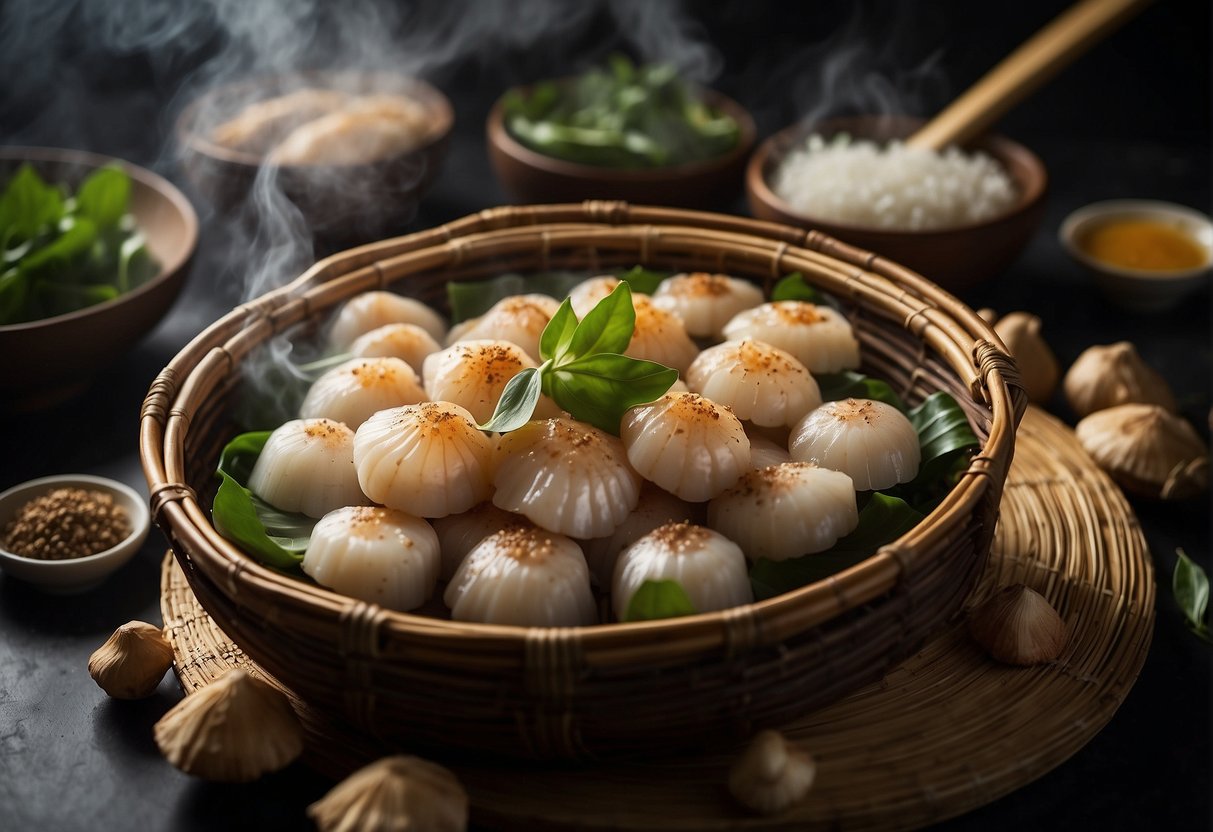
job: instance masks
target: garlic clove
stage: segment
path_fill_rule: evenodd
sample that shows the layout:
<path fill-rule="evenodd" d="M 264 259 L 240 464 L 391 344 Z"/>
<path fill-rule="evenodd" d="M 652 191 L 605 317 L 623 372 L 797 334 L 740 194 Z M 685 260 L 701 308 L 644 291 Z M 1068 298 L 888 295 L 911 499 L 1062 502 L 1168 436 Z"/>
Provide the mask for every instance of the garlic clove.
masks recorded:
<path fill-rule="evenodd" d="M 772 815 L 780 813 L 803 799 L 811 787 L 816 775 L 816 763 L 810 755 L 787 741 L 783 735 L 773 730 L 764 730 L 757 735 L 731 768 L 728 781 L 729 790 L 734 797 L 749 808 L 761 814 Z"/>
<path fill-rule="evenodd" d="M 302 728 L 285 696 L 265 681 L 235 668 L 206 687 L 182 700 L 154 725 L 154 739 L 162 754 L 178 769 L 207 780 L 223 782 L 249 782 L 268 772 L 280 770 L 299 757 L 303 749 Z"/>
<path fill-rule="evenodd" d="M 1057 386 L 1061 373 L 1057 359 L 1041 333 L 1041 321 L 1037 316 L 1022 312 L 1012 312 L 993 323 L 993 328 L 1002 339 L 1018 365 L 1024 387 L 1031 401 L 1040 404 L 1048 403 Z"/>
<path fill-rule="evenodd" d="M 1166 499 L 1183 499 L 1203 492 L 1209 485 L 1209 465 L 1208 448 L 1188 422 L 1157 405 L 1141 404 L 1124 404 L 1095 412 L 1080 421 L 1074 431 L 1086 452 L 1127 491 L 1146 497 Z"/>
<path fill-rule="evenodd" d="M 453 774 L 441 766 L 413 756 L 397 755 L 378 760 L 353 773 L 306 810 L 320 832 L 407 832 L 412 829 L 429 832 L 459 832 L 467 827 L 469 810 L 467 794 Z"/>
<path fill-rule="evenodd" d="M 1051 662 L 1059 656 L 1065 644 L 1066 630 L 1064 621 L 1044 597 L 1022 584 L 1016 584 L 1002 589 L 969 612 L 968 619 L 969 632 L 991 657 L 1003 663 L 1022 666 Z"/>
<path fill-rule="evenodd" d="M 1165 379 L 1143 361 L 1132 343 L 1124 341 L 1110 345 L 1090 347 L 1079 356 L 1066 374 L 1063 385 L 1065 396 L 1073 411 L 1081 418 L 1097 411 L 1127 403 L 1155 404 L 1172 413 L 1176 412 L 1177 404 L 1174 395 Z"/>
<path fill-rule="evenodd" d="M 160 628 L 142 621 L 132 621 L 117 628 L 107 641 L 92 654 L 88 663 L 89 674 L 110 697 L 121 699 L 142 699 L 154 693 L 165 673 L 172 665 L 174 658 L 173 649 Z"/>

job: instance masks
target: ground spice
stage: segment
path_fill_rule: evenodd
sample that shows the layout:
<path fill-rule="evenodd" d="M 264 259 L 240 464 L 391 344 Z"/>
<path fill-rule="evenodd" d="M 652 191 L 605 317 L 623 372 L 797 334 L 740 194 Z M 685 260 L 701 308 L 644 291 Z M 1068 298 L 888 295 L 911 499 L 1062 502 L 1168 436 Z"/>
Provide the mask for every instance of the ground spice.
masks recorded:
<path fill-rule="evenodd" d="M 131 533 L 131 524 L 126 510 L 115 503 L 111 495 L 101 491 L 79 488 L 58 488 L 24 504 L 4 529 L 3 544 L 8 551 L 23 557 L 52 560 L 70 559 L 99 553 L 118 544 Z"/>

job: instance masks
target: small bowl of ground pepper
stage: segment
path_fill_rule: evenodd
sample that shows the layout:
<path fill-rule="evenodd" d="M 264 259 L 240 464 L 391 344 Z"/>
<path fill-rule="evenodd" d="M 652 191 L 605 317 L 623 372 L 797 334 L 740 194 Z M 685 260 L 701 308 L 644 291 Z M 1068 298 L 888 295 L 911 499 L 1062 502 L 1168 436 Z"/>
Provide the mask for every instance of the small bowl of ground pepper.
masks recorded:
<path fill-rule="evenodd" d="M 0 569 L 7 575 L 33 584 L 52 594 L 73 594 L 93 589 L 139 551 L 150 529 L 150 514 L 144 499 L 133 489 L 117 481 L 85 474 L 71 474 L 34 479 L 0 493 Z"/>

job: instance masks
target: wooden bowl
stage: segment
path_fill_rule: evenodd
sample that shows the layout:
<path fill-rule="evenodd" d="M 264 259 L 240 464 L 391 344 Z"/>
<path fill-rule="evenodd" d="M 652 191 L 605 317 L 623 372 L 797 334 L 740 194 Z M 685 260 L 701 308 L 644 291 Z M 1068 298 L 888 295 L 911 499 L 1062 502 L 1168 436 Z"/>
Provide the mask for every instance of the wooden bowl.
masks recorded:
<path fill-rule="evenodd" d="M 183 168 L 192 185 L 220 211 L 263 212 L 282 197 L 300 212 L 309 232 L 331 247 L 364 242 L 400 233 L 414 216 L 420 200 L 429 189 L 447 153 L 454 115 L 450 102 L 438 89 L 418 79 L 386 73 L 307 72 L 257 78 L 210 89 L 191 102 L 177 119 L 176 132 Z M 429 124 L 419 143 L 407 152 L 365 164 L 268 166 L 260 154 L 220 145 L 210 137 L 214 128 L 237 114 L 247 105 L 304 88 L 340 90 L 355 95 L 374 93 L 398 93 L 420 104 L 429 113 Z"/>
<path fill-rule="evenodd" d="M 754 121 L 747 111 L 732 99 L 714 91 L 704 91 L 704 102 L 735 119 L 740 129 L 739 142 L 730 152 L 712 159 L 664 168 L 624 170 L 577 163 L 544 155 L 528 148 L 513 138 L 505 126 L 502 99 L 496 102 L 485 121 L 490 162 L 503 188 L 516 200 L 523 203 L 564 202 L 592 199 L 624 200 L 635 203 L 706 209 L 723 207 L 738 194 L 745 163 L 757 137 Z"/>
<path fill-rule="evenodd" d="M 985 151 L 1003 166 L 1018 188 L 1018 198 L 1010 209 L 994 219 L 946 229 L 915 231 L 899 231 L 843 224 L 799 213 L 773 191 L 769 182 L 786 156 L 814 132 L 828 138 L 840 133 L 881 141 L 909 136 L 924 120 L 912 118 L 865 116 L 833 119 L 813 125 L 796 125 L 782 130 L 764 141 L 751 158 L 745 178 L 749 207 L 755 217 L 818 230 L 907 266 L 949 290 L 961 291 L 996 276 L 1016 258 L 1029 241 L 1043 217 L 1048 179 L 1046 170 L 1039 158 L 1024 146 L 1002 136 L 988 135 L 970 144 L 966 149 Z"/>
<path fill-rule="evenodd" d="M 131 179 L 130 210 L 147 241 L 148 249 L 161 265 L 159 273 L 144 284 L 112 300 L 55 317 L 0 326 L 0 403 L 0 412 L 32 412 L 61 403 L 84 391 L 94 376 L 128 350 L 164 316 L 182 288 L 198 237 L 198 219 L 191 204 L 177 188 L 160 176 L 124 161 L 79 150 L 24 147 L 0 147 L 0 179 L 6 181 L 22 163 L 30 163 L 46 181 L 75 186 L 94 170 L 107 165 L 119 165 Z"/>

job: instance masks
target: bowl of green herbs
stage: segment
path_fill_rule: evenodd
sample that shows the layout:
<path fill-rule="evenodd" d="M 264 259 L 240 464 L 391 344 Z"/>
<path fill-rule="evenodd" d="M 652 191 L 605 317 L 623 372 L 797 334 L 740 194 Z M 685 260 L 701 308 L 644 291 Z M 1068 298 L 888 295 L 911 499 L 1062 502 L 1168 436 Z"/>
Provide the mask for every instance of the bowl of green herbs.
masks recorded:
<path fill-rule="evenodd" d="M 607 67 L 595 67 L 579 75 L 508 90 L 496 103 L 487 118 L 486 129 L 491 164 L 504 188 L 520 202 L 557 202 L 590 199 L 620 199 L 632 202 L 696 208 L 721 207 L 738 194 L 745 162 L 755 140 L 755 124 L 744 108 L 722 94 L 686 83 L 669 65 L 635 65 L 623 56 L 614 56 Z"/>
<path fill-rule="evenodd" d="M 179 292 L 197 240 L 198 220 L 188 200 L 169 182 L 149 171 L 120 160 L 76 150 L 0 146 L 0 355 L 0 411 L 31 411 L 57 404 L 84 390 L 97 373 L 121 355 L 162 318 Z"/>

